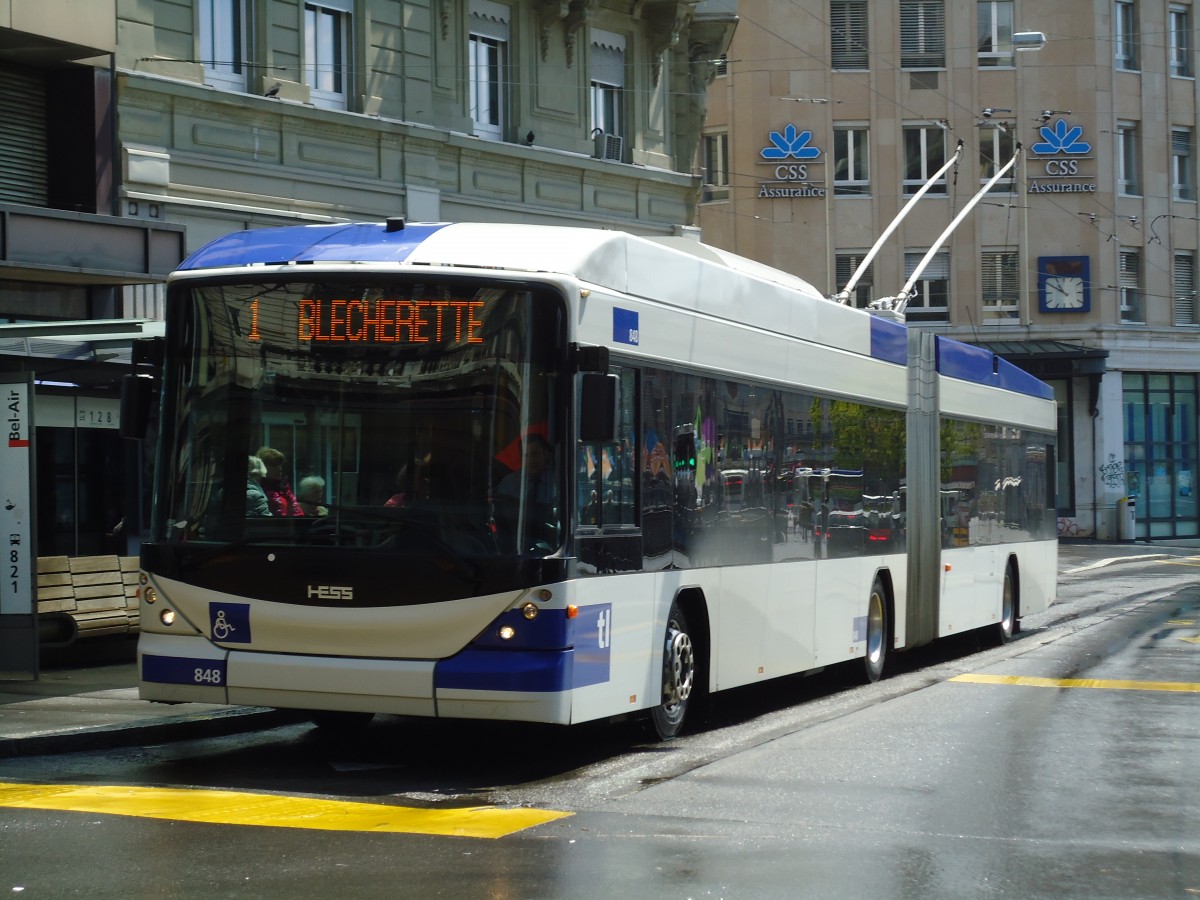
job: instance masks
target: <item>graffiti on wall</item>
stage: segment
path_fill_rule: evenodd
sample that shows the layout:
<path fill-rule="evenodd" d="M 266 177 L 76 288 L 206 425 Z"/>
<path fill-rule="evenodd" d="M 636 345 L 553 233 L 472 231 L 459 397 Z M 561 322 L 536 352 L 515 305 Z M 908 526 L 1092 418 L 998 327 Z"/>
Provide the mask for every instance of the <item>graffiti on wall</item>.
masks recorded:
<path fill-rule="evenodd" d="M 1060 516 L 1057 520 L 1057 536 L 1060 538 L 1089 538 L 1093 536 L 1092 530 L 1082 527 L 1074 519 Z"/>
<path fill-rule="evenodd" d="M 1123 461 L 1116 458 L 1111 452 L 1108 457 L 1108 462 L 1099 466 L 1098 470 L 1100 479 L 1109 489 L 1120 489 L 1125 487 L 1125 473 Z"/>

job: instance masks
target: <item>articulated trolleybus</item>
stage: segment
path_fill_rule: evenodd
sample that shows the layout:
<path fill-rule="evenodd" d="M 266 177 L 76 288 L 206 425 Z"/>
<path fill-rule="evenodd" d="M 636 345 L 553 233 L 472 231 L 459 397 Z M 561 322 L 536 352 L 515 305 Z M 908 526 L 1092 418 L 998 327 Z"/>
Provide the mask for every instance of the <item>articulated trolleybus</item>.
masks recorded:
<path fill-rule="evenodd" d="M 804 281 L 683 237 L 650 238 L 583 228 L 479 224 L 412 224 L 385 223 L 290 227 L 228 235 L 195 252 L 170 279 L 152 533 L 142 550 L 140 694 L 151 701 L 254 705 L 307 711 L 317 723 L 363 721 L 374 713 L 569 724 L 637 714 L 669 739 L 708 693 L 845 662 L 875 681 L 890 654 L 975 628 L 1007 641 L 1022 615 L 1045 609 L 1055 591 L 1054 402 L 1046 386 L 989 353 L 829 301 Z M 278 499 L 281 477 L 304 502 L 264 505 L 262 491 Z M 256 457 L 264 447 L 284 459 L 264 481 Z"/>

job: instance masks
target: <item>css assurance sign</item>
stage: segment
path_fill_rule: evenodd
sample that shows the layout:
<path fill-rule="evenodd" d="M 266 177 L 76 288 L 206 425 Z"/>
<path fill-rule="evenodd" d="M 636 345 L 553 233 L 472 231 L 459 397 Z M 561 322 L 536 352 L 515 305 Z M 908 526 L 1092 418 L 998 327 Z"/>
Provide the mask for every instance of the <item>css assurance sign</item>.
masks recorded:
<path fill-rule="evenodd" d="M 810 168 L 817 165 L 823 165 L 822 151 L 818 148 L 811 146 L 812 132 L 808 130 L 799 130 L 791 122 L 781 131 L 772 131 L 769 135 L 770 145 L 760 150 L 760 158 L 774 164 L 774 180 L 761 182 L 758 198 L 824 197 L 826 193 L 823 175 L 817 185 L 810 181 Z"/>
<path fill-rule="evenodd" d="M 1028 193 L 1096 193 L 1095 174 L 1087 175 L 1081 169 L 1094 167 L 1080 164 L 1094 161 L 1091 144 L 1083 140 L 1083 128 L 1077 125 L 1069 127 L 1064 119 L 1060 118 L 1053 125 L 1045 124 L 1039 129 L 1042 140 L 1031 145 L 1030 149 L 1035 161 L 1043 166 L 1043 174 L 1029 177 Z"/>

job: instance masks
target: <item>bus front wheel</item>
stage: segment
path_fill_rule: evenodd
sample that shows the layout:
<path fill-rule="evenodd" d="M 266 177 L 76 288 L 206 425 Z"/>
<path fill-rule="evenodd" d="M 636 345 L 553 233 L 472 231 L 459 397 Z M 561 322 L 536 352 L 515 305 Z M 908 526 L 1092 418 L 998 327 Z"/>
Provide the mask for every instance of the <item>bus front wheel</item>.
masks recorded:
<path fill-rule="evenodd" d="M 686 617 L 678 605 L 673 603 L 668 617 L 663 650 L 661 703 L 650 710 L 650 721 L 656 736 L 661 740 L 668 740 L 679 734 L 684 724 L 695 682 L 696 670 L 695 648 Z"/>

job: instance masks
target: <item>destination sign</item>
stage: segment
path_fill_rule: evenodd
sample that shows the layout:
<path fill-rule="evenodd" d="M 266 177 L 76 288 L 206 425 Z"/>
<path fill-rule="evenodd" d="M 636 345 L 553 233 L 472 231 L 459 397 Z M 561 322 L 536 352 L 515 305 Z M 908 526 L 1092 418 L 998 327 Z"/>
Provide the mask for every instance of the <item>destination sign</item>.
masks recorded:
<path fill-rule="evenodd" d="M 301 342 L 410 344 L 475 344 L 485 342 L 482 335 L 484 300 L 414 299 L 360 299 L 306 298 L 299 301 L 296 328 L 297 339 Z"/>

